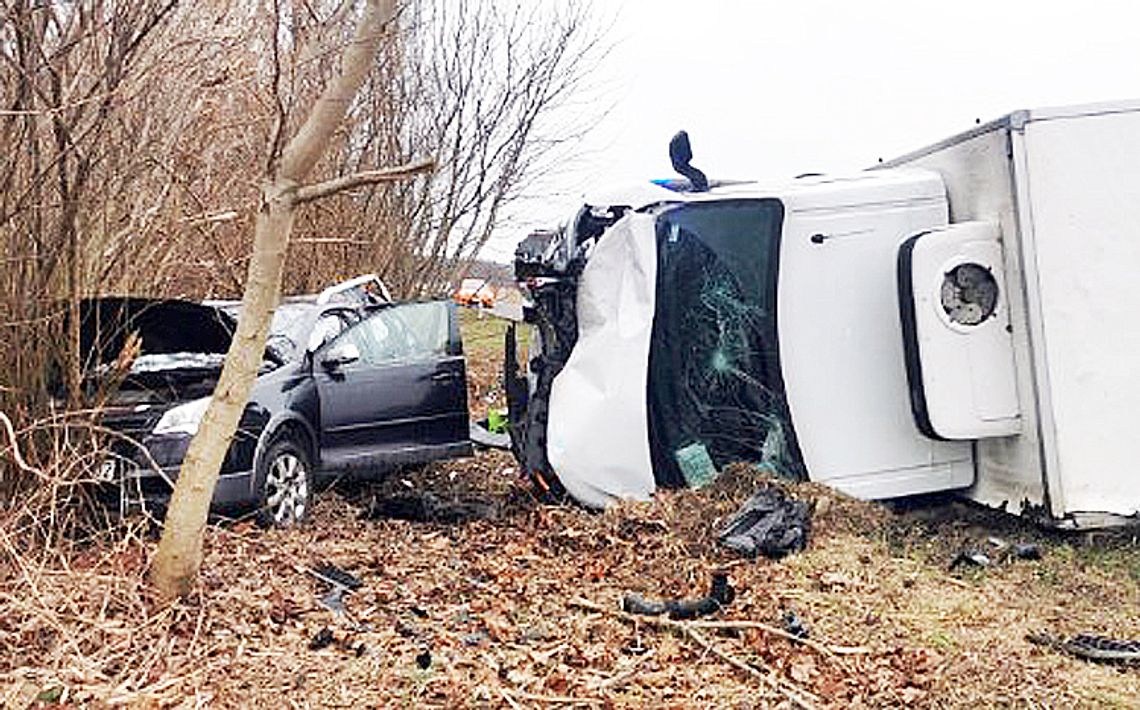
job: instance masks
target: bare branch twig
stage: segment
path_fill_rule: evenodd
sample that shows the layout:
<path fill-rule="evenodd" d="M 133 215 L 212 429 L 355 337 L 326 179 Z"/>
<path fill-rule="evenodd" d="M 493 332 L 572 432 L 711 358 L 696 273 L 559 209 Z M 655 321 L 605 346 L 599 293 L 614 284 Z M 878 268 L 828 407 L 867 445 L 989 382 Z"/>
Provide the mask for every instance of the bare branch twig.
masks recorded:
<path fill-rule="evenodd" d="M 0 423 L 2 423 L 7 433 L 12 451 L 12 457 L 16 464 L 23 472 L 33 474 L 40 477 L 45 477 L 44 472 L 26 463 L 21 453 L 13 425 L 11 421 L 5 412 L 0 411 Z"/>
<path fill-rule="evenodd" d="M 420 173 L 434 169 L 436 162 L 432 159 L 425 159 L 403 165 L 361 172 L 311 185 L 302 186 L 297 190 L 294 200 L 295 204 L 299 205 L 354 188 L 384 182 L 390 182 L 406 179 Z"/>
<path fill-rule="evenodd" d="M 721 650 L 696 630 L 690 622 L 681 622 L 665 618 L 636 616 L 622 611 L 611 609 L 579 597 L 570 600 L 570 605 L 602 613 L 635 624 L 645 624 L 679 631 L 716 657 L 734 667 L 758 679 L 799 706 L 810 710 L 819 699 L 813 694 L 796 686 L 789 681 L 778 676 L 772 669 L 765 667 L 765 672 Z"/>

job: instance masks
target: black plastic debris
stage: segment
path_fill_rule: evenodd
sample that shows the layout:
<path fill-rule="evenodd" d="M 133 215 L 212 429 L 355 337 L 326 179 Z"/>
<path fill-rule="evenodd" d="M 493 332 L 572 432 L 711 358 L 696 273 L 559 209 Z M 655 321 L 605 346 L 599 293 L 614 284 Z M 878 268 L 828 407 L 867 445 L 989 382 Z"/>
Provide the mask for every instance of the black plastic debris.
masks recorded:
<path fill-rule="evenodd" d="M 360 579 L 340 568 L 330 564 L 320 564 L 309 569 L 309 573 L 328 586 L 328 590 L 319 600 L 321 604 L 335 613 L 340 614 L 345 612 L 344 595 L 361 587 L 363 583 Z"/>
<path fill-rule="evenodd" d="M 1140 640 L 1129 640 L 1112 638 L 1096 634 L 1080 634 L 1068 638 L 1044 632 L 1026 634 L 1026 639 L 1033 643 L 1050 647 L 1081 659 L 1098 663 L 1121 665 L 1136 667 L 1140 665 Z"/>
<path fill-rule="evenodd" d="M 719 541 L 727 547 L 747 557 L 754 558 L 761 554 L 772 559 L 779 559 L 791 553 L 802 550 L 807 546 L 811 532 L 811 506 L 806 502 L 789 498 L 783 490 L 773 485 L 759 490 L 732 516 L 718 535 Z"/>
<path fill-rule="evenodd" d="M 622 602 L 622 609 L 628 613 L 652 616 L 667 614 L 672 619 L 690 619 L 714 613 L 730 603 L 735 597 L 735 591 L 728 580 L 727 574 L 717 571 L 713 575 L 709 593 L 704 597 L 694 600 L 684 599 L 648 600 L 638 594 L 632 593 L 625 595 Z"/>
<path fill-rule="evenodd" d="M 415 657 L 415 664 L 421 669 L 426 670 L 432 665 L 432 657 L 430 651 L 425 650 Z"/>
<path fill-rule="evenodd" d="M 976 550 L 961 550 L 951 562 L 949 568 L 952 571 L 961 566 L 984 568 L 991 566 L 992 562 L 989 556 Z"/>
<path fill-rule="evenodd" d="M 1018 542 L 1011 545 L 1003 539 L 995 537 L 990 537 L 986 540 L 996 552 L 997 559 L 1001 561 L 1017 560 L 1036 561 L 1042 559 L 1042 550 L 1036 543 Z"/>
<path fill-rule="evenodd" d="M 356 590 L 363 586 L 362 580 L 348 572 L 334 565 L 328 564 L 321 564 L 311 568 L 312 574 L 323 581 L 332 586 L 338 586 L 348 590 Z"/>
<path fill-rule="evenodd" d="M 1033 561 L 1042 559 L 1042 553 L 1040 547 L 1033 543 L 1016 543 L 1013 548 L 1013 556 L 1018 559 L 1023 560 L 1029 560 Z"/>
<path fill-rule="evenodd" d="M 386 518 L 423 522 L 446 524 L 456 524 L 479 520 L 497 518 L 500 512 L 496 505 L 477 499 L 444 499 L 427 492 L 413 492 L 374 499 L 362 516 L 369 519 Z"/>
<path fill-rule="evenodd" d="M 323 627 L 311 640 L 309 646 L 310 650 L 317 651 L 325 648 L 333 644 L 335 640 L 333 632 L 327 627 Z"/>
<path fill-rule="evenodd" d="M 807 639 L 809 635 L 808 629 L 800 617 L 793 610 L 787 610 L 783 616 L 782 620 L 785 631 L 794 636 L 801 639 Z"/>

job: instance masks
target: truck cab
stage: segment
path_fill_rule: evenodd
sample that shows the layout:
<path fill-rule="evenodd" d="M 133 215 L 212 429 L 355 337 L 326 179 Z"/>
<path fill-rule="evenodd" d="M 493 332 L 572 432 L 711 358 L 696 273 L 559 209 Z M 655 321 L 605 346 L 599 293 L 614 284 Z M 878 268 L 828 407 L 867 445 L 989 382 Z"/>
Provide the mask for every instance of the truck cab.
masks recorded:
<path fill-rule="evenodd" d="M 845 176 L 810 175 L 774 182 L 693 179 L 657 181 L 589 198 L 562 229 L 534 234 L 518 246 L 515 272 L 530 302 L 524 313 L 538 333 L 523 377 L 509 351 L 507 380 L 516 453 L 533 478 L 598 508 L 620 497 L 646 498 L 658 487 L 697 485 L 728 462 L 751 461 L 873 500 L 949 489 L 1063 527 L 1096 527 L 1132 521 L 1140 509 L 1140 484 L 1127 468 L 1127 441 L 1104 436 L 1139 423 L 1140 375 L 1140 345 L 1130 319 L 1140 306 L 1140 290 L 1124 283 L 1140 262 L 1140 169 L 1113 156 L 1140 150 L 1140 103 L 1016 113 L 868 171 Z M 1083 302 L 1103 321 L 1086 321 L 1074 309 Z M 1086 416 L 1079 421 L 1055 406 L 1062 399 Z"/>

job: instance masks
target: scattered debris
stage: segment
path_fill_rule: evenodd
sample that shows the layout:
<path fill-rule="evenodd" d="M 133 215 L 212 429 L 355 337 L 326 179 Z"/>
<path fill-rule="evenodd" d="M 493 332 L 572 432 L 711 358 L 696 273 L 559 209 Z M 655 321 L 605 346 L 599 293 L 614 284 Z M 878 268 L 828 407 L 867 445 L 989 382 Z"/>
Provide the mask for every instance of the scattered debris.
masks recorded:
<path fill-rule="evenodd" d="M 681 621 L 655 617 L 643 617 L 626 612 L 609 609 L 582 598 L 576 598 L 570 601 L 573 606 L 614 616 L 625 621 L 637 624 L 642 622 L 677 631 L 723 662 L 765 684 L 772 690 L 779 693 L 799 707 L 813 708 L 822 700 L 819 696 L 778 675 L 759 658 L 754 657 L 747 663 L 719 648 L 698 629 L 708 628 L 723 629 L 753 627 L 749 622 L 715 622 Z"/>
<path fill-rule="evenodd" d="M 1042 556 L 1041 547 L 1034 543 L 1016 543 L 1012 545 L 998 537 L 989 537 L 986 542 L 994 549 L 998 561 L 1008 561 L 1012 559 L 1032 561 L 1040 560 Z M 994 558 L 982 551 L 972 548 L 968 548 L 960 551 L 951 562 L 949 568 L 951 572 L 960 566 L 969 566 L 983 568 L 992 566 L 995 562 Z"/>
<path fill-rule="evenodd" d="M 451 525 L 477 520 L 498 518 L 500 512 L 497 505 L 478 499 L 443 499 L 431 493 L 419 491 L 373 499 L 367 509 L 362 513 L 362 517 L 369 519 L 386 518 Z"/>
<path fill-rule="evenodd" d="M 799 639 L 807 639 L 809 635 L 808 629 L 798 615 L 793 610 L 787 610 L 783 616 L 783 625 L 788 634 Z"/>
<path fill-rule="evenodd" d="M 1080 634 L 1067 638 L 1043 632 L 1027 634 L 1026 639 L 1033 643 L 1046 646 L 1082 659 L 1099 663 L 1133 665 L 1140 665 L 1140 640 L 1121 640 L 1093 634 Z"/>
<path fill-rule="evenodd" d="M 950 563 L 949 568 L 952 571 L 963 565 L 984 568 L 991 566 L 992 562 L 989 556 L 979 551 L 970 549 L 960 551 Z"/>
<path fill-rule="evenodd" d="M 317 651 L 326 648 L 334 643 L 335 637 L 332 631 L 327 627 L 323 627 L 312 639 L 309 644 L 310 650 Z"/>
<path fill-rule="evenodd" d="M 415 657 L 415 664 L 421 669 L 426 670 L 432 665 L 432 657 L 430 651 L 425 650 Z"/>
<path fill-rule="evenodd" d="M 651 601 L 635 593 L 626 594 L 622 601 L 622 609 L 628 613 L 652 616 L 667 614 L 672 619 L 690 619 L 714 613 L 733 601 L 736 592 L 728 580 L 727 573 L 716 571 L 713 575 L 709 594 L 696 600 L 682 599 L 670 599 L 659 601 Z"/>
<path fill-rule="evenodd" d="M 311 568 L 299 568 L 328 585 L 328 590 L 319 600 L 322 605 L 337 614 L 345 613 L 344 598 L 345 594 L 356 590 L 363 586 L 363 582 L 358 578 L 340 568 L 330 564 L 322 564 Z"/>
<path fill-rule="evenodd" d="M 986 540 L 990 545 L 1008 557 L 1023 560 L 1041 560 L 1041 548 L 1035 543 L 1031 543 L 1019 542 L 1011 545 L 1001 538 L 991 536 Z"/>
<path fill-rule="evenodd" d="M 478 446 L 506 450 L 510 450 L 511 446 L 510 434 L 506 432 L 505 427 L 501 427 L 496 431 L 488 418 L 478 421 L 472 421 L 469 425 L 471 441 Z"/>
<path fill-rule="evenodd" d="M 732 516 L 718 535 L 720 542 L 727 547 L 747 557 L 754 558 L 761 554 L 774 560 L 806 548 L 811 532 L 811 509 L 808 503 L 790 498 L 778 486 L 770 485 L 758 491 Z"/>
<path fill-rule="evenodd" d="M 311 568 L 310 573 L 332 586 L 341 587 L 347 590 L 353 591 L 358 589 L 364 585 L 361 579 L 334 565 L 325 563 Z"/>
<path fill-rule="evenodd" d="M 1013 556 L 1018 559 L 1025 560 L 1040 560 L 1042 557 L 1041 549 L 1037 544 L 1031 543 L 1017 543 L 1013 549 Z"/>

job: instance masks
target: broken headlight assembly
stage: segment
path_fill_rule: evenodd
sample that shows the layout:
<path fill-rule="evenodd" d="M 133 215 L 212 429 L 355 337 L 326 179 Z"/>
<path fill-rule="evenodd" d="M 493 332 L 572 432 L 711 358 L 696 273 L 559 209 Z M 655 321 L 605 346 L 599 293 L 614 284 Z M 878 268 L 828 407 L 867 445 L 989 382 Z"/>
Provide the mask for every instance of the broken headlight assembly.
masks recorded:
<path fill-rule="evenodd" d="M 186 434 L 192 436 L 196 434 L 200 423 L 213 397 L 204 397 L 172 408 L 165 412 L 153 429 L 152 433 L 156 435 L 171 434 Z"/>

